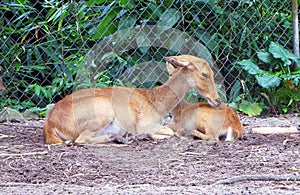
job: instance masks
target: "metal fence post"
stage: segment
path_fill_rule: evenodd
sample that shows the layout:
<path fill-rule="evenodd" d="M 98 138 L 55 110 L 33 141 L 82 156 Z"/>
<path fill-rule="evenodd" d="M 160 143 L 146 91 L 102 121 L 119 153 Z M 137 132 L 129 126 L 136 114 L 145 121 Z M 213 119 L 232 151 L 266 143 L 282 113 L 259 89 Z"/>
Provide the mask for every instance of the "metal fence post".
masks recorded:
<path fill-rule="evenodd" d="M 295 53 L 298 57 L 299 55 L 299 34 L 298 17 L 298 0 L 292 0 L 292 9 L 293 31 L 293 45 L 294 55 Z M 295 63 L 295 68 L 299 68 L 299 64 L 297 63 Z"/>

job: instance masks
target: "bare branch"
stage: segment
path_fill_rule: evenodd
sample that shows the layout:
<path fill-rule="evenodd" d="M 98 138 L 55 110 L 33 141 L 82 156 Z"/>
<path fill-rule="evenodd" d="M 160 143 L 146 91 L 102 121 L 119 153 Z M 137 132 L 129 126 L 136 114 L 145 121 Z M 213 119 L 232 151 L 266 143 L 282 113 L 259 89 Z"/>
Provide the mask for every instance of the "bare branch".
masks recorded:
<path fill-rule="evenodd" d="M 214 185 L 227 184 L 232 184 L 237 182 L 248 181 L 300 181 L 300 175 L 287 174 L 283 175 L 278 175 L 269 174 L 265 175 L 246 175 L 236 176 L 231 178 L 218 181 L 214 183 Z"/>
<path fill-rule="evenodd" d="M 9 154 L 5 153 L 0 154 L 0 157 L 16 156 L 26 156 L 35 155 L 39 155 L 48 154 L 48 153 L 47 151 L 43 151 L 41 152 L 36 152 L 22 153 L 13 153 Z"/>

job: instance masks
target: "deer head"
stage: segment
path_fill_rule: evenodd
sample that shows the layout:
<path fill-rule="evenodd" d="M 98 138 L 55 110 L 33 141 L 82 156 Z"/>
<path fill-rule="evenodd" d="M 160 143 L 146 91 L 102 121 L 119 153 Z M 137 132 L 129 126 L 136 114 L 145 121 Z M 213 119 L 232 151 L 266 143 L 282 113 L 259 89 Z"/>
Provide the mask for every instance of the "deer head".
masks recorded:
<path fill-rule="evenodd" d="M 199 93 L 202 97 L 206 99 L 211 106 L 217 107 L 221 104 L 221 100 L 216 88 L 214 81 L 214 74 L 209 64 L 203 59 L 194 56 L 188 55 L 182 55 L 178 56 L 174 56 L 165 57 L 163 58 L 168 62 L 167 67 L 170 74 L 171 75 L 179 70 L 172 67 L 174 66 L 183 68 L 182 72 L 185 76 L 189 85 Z"/>

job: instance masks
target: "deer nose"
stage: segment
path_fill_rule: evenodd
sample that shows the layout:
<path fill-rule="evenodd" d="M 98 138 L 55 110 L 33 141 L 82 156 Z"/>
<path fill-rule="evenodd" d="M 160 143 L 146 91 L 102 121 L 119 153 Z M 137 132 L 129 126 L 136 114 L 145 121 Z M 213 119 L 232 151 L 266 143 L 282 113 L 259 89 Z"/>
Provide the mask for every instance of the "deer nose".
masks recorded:
<path fill-rule="evenodd" d="M 219 106 L 222 102 L 221 98 L 217 98 L 216 100 L 215 98 L 216 106 Z"/>

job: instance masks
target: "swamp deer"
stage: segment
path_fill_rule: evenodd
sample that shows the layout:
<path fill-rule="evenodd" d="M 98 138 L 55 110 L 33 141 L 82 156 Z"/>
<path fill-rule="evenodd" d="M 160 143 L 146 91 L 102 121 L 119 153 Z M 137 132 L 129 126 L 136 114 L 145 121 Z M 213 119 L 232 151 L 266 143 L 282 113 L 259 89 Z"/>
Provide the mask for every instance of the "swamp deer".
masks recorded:
<path fill-rule="evenodd" d="M 190 135 L 197 137 L 204 140 L 219 140 L 220 136 L 226 135 L 225 141 L 232 141 L 241 138 L 243 132 L 243 128 L 239 119 L 239 118 L 234 110 L 222 102 L 219 107 L 215 108 L 211 107 L 208 103 L 201 102 L 203 103 L 198 103 L 186 105 L 185 102 L 185 107 L 181 109 L 175 108 L 175 115 L 173 119 L 173 123 L 167 125 L 174 130 L 177 134 L 185 136 Z"/>
<path fill-rule="evenodd" d="M 167 62 L 167 68 L 174 68 L 172 77 L 163 85 L 152 89 L 132 88 L 118 86 L 98 88 L 83 89 L 65 97 L 57 103 L 49 113 L 44 125 L 43 133 L 46 143 L 51 144 L 62 143 L 66 141 L 73 141 L 80 144 L 91 144 L 106 143 L 114 141 L 118 136 L 122 136 L 126 133 L 150 135 L 151 138 L 156 139 L 168 138 L 174 135 L 174 131 L 168 127 L 162 125 L 162 118 L 176 106 L 184 97 L 188 90 L 194 89 L 206 99 L 212 107 L 220 106 L 221 100 L 217 92 L 213 78 L 213 73 L 208 63 L 203 59 L 189 55 L 182 55 L 178 56 L 164 57 Z"/>
<path fill-rule="evenodd" d="M 222 102 L 218 108 L 211 107 L 209 103 L 197 103 L 191 104 L 184 99 L 182 99 L 180 103 L 171 111 L 172 119 L 167 126 L 171 128 L 175 131 L 178 136 L 185 135 L 185 136 L 190 135 L 197 137 L 204 140 L 219 140 L 220 136 L 226 135 L 226 141 L 232 141 L 241 138 L 243 132 L 243 128 L 239 119 L 237 115 L 234 110 Z M 175 72 L 175 67 L 170 67 L 167 70 L 171 78 Z"/>

